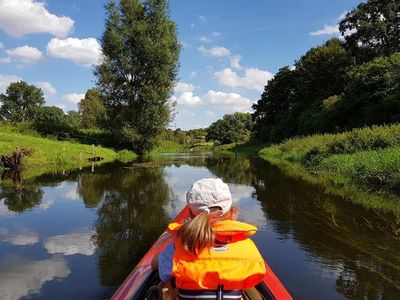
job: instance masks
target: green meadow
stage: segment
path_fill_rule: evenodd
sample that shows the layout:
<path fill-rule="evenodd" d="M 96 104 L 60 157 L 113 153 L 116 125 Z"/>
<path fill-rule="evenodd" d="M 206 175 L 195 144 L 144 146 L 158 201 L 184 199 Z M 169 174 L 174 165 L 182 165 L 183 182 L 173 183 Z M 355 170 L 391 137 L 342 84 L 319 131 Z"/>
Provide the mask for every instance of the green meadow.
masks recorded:
<path fill-rule="evenodd" d="M 397 198 L 400 194 L 400 125 L 392 125 L 390 126 L 377 126 L 353 130 L 345 133 L 335 134 L 314 135 L 300 138 L 292 138 L 282 143 L 264 148 L 258 153 L 261 157 L 275 164 L 280 165 L 282 169 L 294 176 L 300 176 L 315 183 L 321 183 L 330 187 L 332 192 L 339 193 L 340 188 L 344 196 L 354 199 L 365 206 L 400 213 L 400 202 Z"/>

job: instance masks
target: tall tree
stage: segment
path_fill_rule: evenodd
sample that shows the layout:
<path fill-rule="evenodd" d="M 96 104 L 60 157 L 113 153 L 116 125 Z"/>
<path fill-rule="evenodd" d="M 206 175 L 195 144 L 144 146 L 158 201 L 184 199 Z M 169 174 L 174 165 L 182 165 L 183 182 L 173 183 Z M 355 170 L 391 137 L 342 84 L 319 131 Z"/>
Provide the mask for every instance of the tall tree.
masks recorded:
<path fill-rule="evenodd" d="M 2 105 L 0 109 L 0 117 L 3 119 L 14 122 L 19 122 L 31 120 L 33 119 L 35 112 L 36 108 L 43 106 L 45 102 L 43 93 L 41 89 L 33 85 L 30 85 L 23 81 L 14 82 L 9 85 L 6 91 L 6 94 L 0 94 L 0 101 Z"/>
<path fill-rule="evenodd" d="M 341 34 L 345 37 L 346 43 L 355 55 L 363 60 L 369 60 L 377 56 L 384 55 L 389 55 L 394 53 L 400 51 L 400 1 L 396 0 L 369 0 L 365 3 L 361 3 L 353 10 L 347 13 L 346 17 L 340 22 L 339 27 Z"/>
<path fill-rule="evenodd" d="M 168 5 L 166 0 L 121 0 L 118 6 L 114 1 L 109 1 L 106 6 L 107 12 L 105 30 L 101 40 L 104 57 L 103 63 L 97 67 L 95 73 L 98 79 L 98 86 L 104 96 L 108 119 L 106 127 L 126 145 L 139 152 L 149 151 L 154 145 L 155 138 L 170 121 L 171 113 L 171 106 L 169 100 L 177 75 L 180 48 L 177 38 L 175 23 L 170 19 L 168 12 Z"/>
<path fill-rule="evenodd" d="M 106 110 L 103 99 L 102 100 L 101 94 L 99 90 L 95 88 L 90 88 L 86 93 L 84 99 L 82 99 L 78 105 L 79 107 L 79 111 L 81 115 L 81 124 L 83 128 L 94 128 L 99 127 L 103 124 L 106 119 Z"/>
<path fill-rule="evenodd" d="M 253 126 L 252 118 L 250 113 L 238 113 L 224 115 L 222 119 L 220 119 L 215 122 L 211 124 L 207 130 L 207 134 L 206 139 L 208 141 L 215 140 L 219 141 L 223 144 L 238 142 L 248 139 Z"/>

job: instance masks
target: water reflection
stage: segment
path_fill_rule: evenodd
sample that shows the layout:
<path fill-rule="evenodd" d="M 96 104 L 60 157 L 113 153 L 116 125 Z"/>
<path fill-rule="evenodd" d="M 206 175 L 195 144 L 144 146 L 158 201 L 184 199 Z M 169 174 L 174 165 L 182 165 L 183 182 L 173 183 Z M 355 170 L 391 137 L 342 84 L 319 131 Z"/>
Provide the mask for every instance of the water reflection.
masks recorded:
<path fill-rule="evenodd" d="M 323 268 L 329 270 L 335 274 L 337 291 L 345 297 L 353 299 L 358 298 L 379 299 L 384 295 L 388 298 L 395 295 L 399 295 L 400 285 L 400 268 L 399 241 L 396 230 L 399 224 L 397 219 L 394 215 L 380 214 L 376 212 L 366 210 L 359 206 L 336 196 L 327 194 L 324 189 L 308 184 L 303 181 L 285 176 L 274 167 L 264 163 L 264 168 L 255 168 L 256 178 L 263 178 L 262 183 L 256 182 L 255 187 L 257 197 L 267 218 L 272 221 L 271 224 L 282 239 L 293 239 L 306 251 L 314 262 L 318 262 Z M 301 289 L 301 285 L 293 288 Z"/>
<path fill-rule="evenodd" d="M 96 247 L 92 241 L 92 236 L 94 235 L 94 231 L 90 230 L 84 230 L 86 231 L 77 232 L 69 234 L 62 235 L 58 235 L 53 237 L 48 238 L 46 242 L 44 243 L 44 247 L 47 249 L 49 254 L 61 253 L 65 255 L 71 255 L 78 254 L 90 256 L 95 253 Z"/>
<path fill-rule="evenodd" d="M 35 261 L 16 256 L 10 256 L 0 260 L 0 299 L 7 300 L 12 300 L 19 299 L 30 294 L 38 293 L 45 282 L 51 281 L 57 278 L 65 278 L 70 274 L 70 270 L 65 260 L 61 257 L 54 257 L 45 260 Z"/>
<path fill-rule="evenodd" d="M 164 208 L 168 203 L 169 190 L 163 176 L 163 168 L 157 167 L 144 169 L 120 169 L 112 174 L 107 174 L 94 176 L 88 181 L 80 181 L 79 192 L 86 196 L 93 193 L 87 192 L 86 183 L 94 184 L 104 192 L 104 197 L 98 208 L 98 218 L 95 224 L 95 240 L 98 247 L 100 278 L 100 284 L 111 286 L 119 284 L 127 275 L 141 258 L 164 229 L 169 220 Z M 92 186 L 87 186 L 90 191 Z"/>
<path fill-rule="evenodd" d="M 106 288 L 114 288 L 120 284 L 164 229 L 166 225 L 184 206 L 185 193 L 193 182 L 204 177 L 220 177 L 229 184 L 235 204 L 241 210 L 240 219 L 257 225 L 260 229 L 255 238 L 262 253 L 296 299 L 342 299 L 375 298 L 398 299 L 400 288 L 400 220 L 397 216 L 366 209 L 340 197 L 326 192 L 323 188 L 284 174 L 277 168 L 260 159 L 244 157 L 239 155 L 210 155 L 187 155 L 144 158 L 133 164 L 111 164 L 98 167 L 93 174 L 90 168 L 63 175 L 42 176 L 28 181 L 20 179 L 13 185 L 9 180 L 3 181 L 0 191 L 0 257 L 0 300 L 11 294 L 14 299 L 40 291 L 40 297 L 51 299 L 60 295 L 62 290 L 68 290 L 73 298 L 100 298 Z M 8 258 L 16 264 L 20 280 L 21 291 L 15 291 Z M 82 281 L 86 285 L 84 289 L 71 291 L 70 286 L 79 286 Z M 55 278 L 64 278 L 62 282 L 43 285 Z M 17 256 L 10 258 L 9 254 L 15 252 Z M 47 273 L 42 270 L 48 266 Z"/>

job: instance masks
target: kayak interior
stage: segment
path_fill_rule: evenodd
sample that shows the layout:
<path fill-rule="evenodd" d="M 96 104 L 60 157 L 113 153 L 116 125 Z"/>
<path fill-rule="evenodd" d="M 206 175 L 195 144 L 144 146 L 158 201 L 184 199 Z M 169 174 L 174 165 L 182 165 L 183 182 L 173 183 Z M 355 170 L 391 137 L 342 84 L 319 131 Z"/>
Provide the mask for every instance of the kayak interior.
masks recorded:
<path fill-rule="evenodd" d="M 261 283 L 257 285 L 253 288 L 243 291 L 242 300 L 274 300 L 276 299 L 265 283 L 261 281 Z M 159 278 L 158 271 L 153 270 L 151 273 L 132 297 L 131 300 L 144 300 L 147 290 L 151 287 L 156 286 L 160 286 L 161 282 Z"/>

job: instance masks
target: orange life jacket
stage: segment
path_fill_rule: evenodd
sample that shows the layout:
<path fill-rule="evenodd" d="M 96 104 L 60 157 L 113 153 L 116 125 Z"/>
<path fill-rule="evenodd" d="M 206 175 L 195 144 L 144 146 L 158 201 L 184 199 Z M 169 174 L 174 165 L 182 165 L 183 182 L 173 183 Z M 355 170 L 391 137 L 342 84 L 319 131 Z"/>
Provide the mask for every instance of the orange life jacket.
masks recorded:
<path fill-rule="evenodd" d="M 217 240 L 223 241 L 230 240 L 227 244 L 218 245 L 202 250 L 197 256 L 184 249 L 184 245 L 174 238 L 175 248 L 173 263 L 172 275 L 175 279 L 177 288 L 189 290 L 199 290 L 203 289 L 212 290 L 216 290 L 218 285 L 222 284 L 225 290 L 238 290 L 251 288 L 260 282 L 263 278 L 265 274 L 265 263 L 255 244 L 248 237 L 256 232 L 257 228 L 255 226 L 241 222 L 229 220 L 222 220 L 212 225 L 212 229 Z M 183 224 L 171 223 L 168 228 L 172 232 L 176 232 Z"/>

